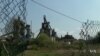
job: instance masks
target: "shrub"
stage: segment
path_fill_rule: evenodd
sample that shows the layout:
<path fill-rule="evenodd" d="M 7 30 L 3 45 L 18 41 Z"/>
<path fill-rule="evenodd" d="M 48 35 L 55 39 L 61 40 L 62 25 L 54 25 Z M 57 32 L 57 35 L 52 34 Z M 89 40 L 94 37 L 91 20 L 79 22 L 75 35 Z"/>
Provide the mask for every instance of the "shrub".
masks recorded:
<path fill-rule="evenodd" d="M 38 47 L 49 48 L 49 49 L 53 49 L 57 47 L 57 43 L 52 41 L 51 38 L 52 37 L 50 37 L 44 33 L 41 33 L 39 37 L 36 38 L 35 42 Z"/>

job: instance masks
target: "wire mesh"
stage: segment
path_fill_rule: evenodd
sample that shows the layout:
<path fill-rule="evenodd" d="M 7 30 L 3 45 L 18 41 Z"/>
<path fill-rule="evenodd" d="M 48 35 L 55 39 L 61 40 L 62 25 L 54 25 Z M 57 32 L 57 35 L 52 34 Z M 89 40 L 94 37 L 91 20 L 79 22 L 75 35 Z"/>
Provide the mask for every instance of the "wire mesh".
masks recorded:
<path fill-rule="evenodd" d="M 19 16 L 21 20 L 26 23 L 26 10 L 27 0 L 0 0 L 0 43 L 4 43 L 0 45 L 0 56 L 16 56 L 18 52 L 22 51 L 25 47 L 22 45 L 19 46 L 18 44 L 13 45 L 15 44 L 11 44 L 11 40 L 10 42 L 5 41 L 7 40 L 1 37 L 1 36 L 6 34 L 12 32 L 13 28 L 13 24 L 12 24 L 14 19 L 18 19 Z"/>
<path fill-rule="evenodd" d="M 16 19 L 12 17 L 15 17 L 20 16 L 23 21 L 27 20 L 26 19 L 26 8 L 27 0 L 0 0 L 0 26 L 3 26 L 1 27 L 0 28 L 1 33 L 0 31 L 1 35 L 2 34 L 6 33 L 4 31 L 4 29 L 7 23 L 8 24 L 12 19 Z M 9 27 L 8 27 L 9 29 L 11 28 Z M 8 32 L 7 31 L 7 33 L 8 33 Z"/>
<path fill-rule="evenodd" d="M 85 51 L 84 55 L 85 53 L 85 56 L 96 56 L 97 52 L 96 54 L 97 49 L 100 48 L 100 47 L 98 47 L 97 46 L 98 44 L 97 43 L 99 42 L 95 42 L 95 37 L 96 38 L 98 37 L 96 37 L 98 33 L 99 31 L 100 33 L 100 22 L 98 21 L 88 21 L 84 23 L 83 22 L 81 31 L 80 35 L 81 39 L 84 39 L 83 43 L 85 43 L 83 46 Z M 82 49 L 81 51 L 83 51 Z M 97 38 L 96 40 L 97 41 Z"/>
<path fill-rule="evenodd" d="M 83 38 L 81 38 L 86 40 L 86 35 L 87 37 L 87 38 L 91 38 L 95 37 L 98 32 L 100 32 L 100 22 L 98 21 L 88 21 L 82 24 L 81 35 L 83 35 Z"/>

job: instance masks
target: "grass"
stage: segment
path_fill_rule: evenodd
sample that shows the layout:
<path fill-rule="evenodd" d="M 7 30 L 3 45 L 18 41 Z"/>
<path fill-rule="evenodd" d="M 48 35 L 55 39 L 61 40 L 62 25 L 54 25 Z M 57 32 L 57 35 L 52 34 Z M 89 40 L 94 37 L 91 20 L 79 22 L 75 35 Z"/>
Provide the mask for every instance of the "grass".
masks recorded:
<path fill-rule="evenodd" d="M 79 50 L 27 50 L 24 52 L 24 56 L 81 56 L 78 51 Z M 99 56 L 100 56 L 100 53 L 98 53 L 94 55 Z M 83 55 L 83 54 L 82 53 L 82 55 Z"/>
<path fill-rule="evenodd" d="M 71 54 L 69 53 L 70 54 L 66 53 L 66 51 L 62 50 L 36 50 L 38 51 L 34 50 L 29 50 L 25 51 L 25 56 L 65 56 Z"/>
<path fill-rule="evenodd" d="M 91 56 L 92 53 L 92 56 L 94 55 L 94 56 L 100 56 L 100 45 L 89 45 L 91 47 L 91 49 L 96 49 L 97 50 L 97 53 L 96 54 L 93 54 L 92 52 L 91 54 L 88 53 L 84 53 L 82 52 L 81 55 L 78 49 L 73 49 L 73 48 L 72 49 L 66 49 L 66 50 L 65 49 L 55 49 L 55 50 L 54 49 L 46 49 L 45 47 L 44 49 L 38 49 L 38 50 L 26 50 L 26 51 L 24 51 L 24 56 L 87 56 L 88 55 L 88 56 Z M 86 55 L 86 54 L 88 54 Z M 75 47 L 75 46 L 74 46 Z M 45 49 L 45 50 L 44 50 Z"/>

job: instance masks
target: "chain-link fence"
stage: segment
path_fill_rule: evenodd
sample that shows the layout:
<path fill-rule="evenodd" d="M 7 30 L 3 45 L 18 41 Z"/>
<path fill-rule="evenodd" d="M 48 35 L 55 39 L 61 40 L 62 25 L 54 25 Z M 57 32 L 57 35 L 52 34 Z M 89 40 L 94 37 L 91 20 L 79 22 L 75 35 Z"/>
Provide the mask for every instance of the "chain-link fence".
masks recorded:
<path fill-rule="evenodd" d="M 12 34 L 14 30 L 13 26 L 15 26 L 13 24 L 14 20 L 19 19 L 20 17 L 20 21 L 23 21 L 25 25 L 26 21 L 26 8 L 27 0 L 0 0 L 0 56 L 16 56 L 17 54 L 25 49 L 25 47 L 23 47 L 27 44 L 23 44 L 25 43 L 20 41 L 25 41 L 20 38 L 17 38 L 17 40 L 11 37 L 13 34 Z M 10 41 L 15 40 L 12 42 Z M 15 43 L 17 43 L 17 44 L 13 44 Z M 16 42 L 21 42 L 19 43 Z"/>
<path fill-rule="evenodd" d="M 82 43 L 84 44 L 83 47 L 83 49 L 81 49 L 81 52 L 83 54 L 82 52 L 84 52 L 84 54 L 86 56 L 95 56 L 99 53 L 96 51 L 98 51 L 100 47 L 99 46 L 98 42 L 99 42 L 97 39 L 97 35 L 100 31 L 100 22 L 98 21 L 88 21 L 84 23 L 83 22 L 81 31 L 80 35 L 81 39 L 83 39 Z M 99 35 L 98 37 L 100 37 Z"/>
<path fill-rule="evenodd" d="M 15 19 L 12 17 L 15 17 L 20 16 L 22 20 L 24 20 L 25 22 L 26 16 L 26 8 L 27 0 L 0 0 L 0 26 L 3 26 L 1 27 L 0 28 L 1 32 L 2 30 L 2 34 L 4 34 L 3 31 L 6 24 L 12 20 L 10 19 Z M 10 27 L 9 26 L 9 28 L 10 28 Z"/>

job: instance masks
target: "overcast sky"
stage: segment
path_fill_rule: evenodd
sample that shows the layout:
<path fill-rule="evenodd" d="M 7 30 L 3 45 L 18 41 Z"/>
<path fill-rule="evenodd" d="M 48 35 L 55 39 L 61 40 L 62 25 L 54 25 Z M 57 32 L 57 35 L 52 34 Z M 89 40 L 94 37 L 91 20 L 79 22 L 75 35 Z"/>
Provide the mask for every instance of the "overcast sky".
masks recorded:
<path fill-rule="evenodd" d="M 55 29 L 57 31 L 58 35 L 58 36 L 63 35 L 65 35 L 68 31 L 68 33 L 73 35 L 74 36 L 76 37 L 74 38 L 79 38 L 79 34 L 80 30 L 82 24 L 76 21 L 75 21 L 63 16 L 49 10 L 38 5 L 34 3 L 30 0 L 28 0 L 27 9 L 28 14 L 27 15 L 27 20 L 30 25 L 32 20 L 32 29 L 35 34 L 37 34 L 39 31 L 41 27 L 41 23 L 43 22 L 43 15 L 46 15 L 47 19 L 50 23 L 51 27 Z M 87 21 L 87 19 L 92 20 L 100 20 L 100 0 L 34 0 L 36 1 L 43 4 L 44 5 L 57 11 L 61 12 L 74 18 L 83 22 Z"/>

